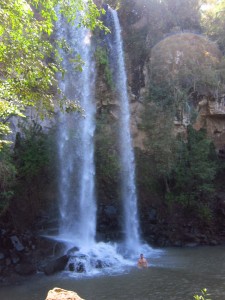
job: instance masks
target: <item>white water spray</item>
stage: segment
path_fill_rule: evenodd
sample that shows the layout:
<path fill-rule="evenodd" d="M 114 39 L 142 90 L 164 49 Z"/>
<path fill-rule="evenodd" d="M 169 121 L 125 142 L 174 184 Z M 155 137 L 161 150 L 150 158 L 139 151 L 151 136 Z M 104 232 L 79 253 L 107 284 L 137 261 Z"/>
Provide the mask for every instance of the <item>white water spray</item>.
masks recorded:
<path fill-rule="evenodd" d="M 112 11 L 116 29 L 115 48 L 118 59 L 116 67 L 118 71 L 116 84 L 121 105 L 120 125 L 121 163 L 123 169 L 122 184 L 122 195 L 124 202 L 124 216 L 125 246 L 121 252 L 120 245 L 108 243 L 96 243 L 95 239 L 96 227 L 96 204 L 94 182 L 95 173 L 94 158 L 95 106 L 93 101 L 94 81 L 94 65 L 92 59 L 89 31 L 83 28 L 78 29 L 67 24 L 60 17 L 58 25 L 58 37 L 66 40 L 74 54 L 82 54 L 82 59 L 85 63 L 82 72 L 76 72 L 71 64 L 69 52 L 61 51 L 63 59 L 63 67 L 67 71 L 64 77 L 59 79 L 61 88 L 67 98 L 79 100 L 82 107 L 85 111 L 85 118 L 77 113 L 59 114 L 59 120 L 57 142 L 59 167 L 58 180 L 58 188 L 60 204 L 59 210 L 60 214 L 60 223 L 58 239 L 64 241 L 69 249 L 77 245 L 80 250 L 70 250 L 70 260 L 66 269 L 74 268 L 75 272 L 70 272 L 71 276 L 106 274 L 116 272 L 122 272 L 136 264 L 137 254 L 140 250 L 145 253 L 150 249 L 144 245 L 140 245 L 139 230 L 139 224 L 137 214 L 137 204 L 135 182 L 134 156 L 129 126 L 130 121 L 129 108 L 129 102 L 126 84 L 126 77 L 119 23 L 116 12 Z M 135 254 L 135 261 L 125 258 L 123 254 Z M 84 271 L 81 275 L 77 269 L 81 267 Z"/>
<path fill-rule="evenodd" d="M 115 64 L 115 68 L 116 72 L 115 76 L 116 80 L 116 87 L 120 104 L 120 153 L 122 174 L 121 178 L 122 194 L 122 199 L 124 207 L 124 225 L 125 245 L 125 249 L 129 252 L 139 251 L 140 246 L 139 225 L 137 204 L 137 200 L 135 180 L 135 162 L 130 129 L 130 116 L 129 99 L 127 89 L 127 78 L 125 69 L 125 65 L 123 53 L 123 48 L 121 34 L 121 29 L 117 13 L 114 9 L 109 8 L 113 18 L 115 32 L 114 43 L 114 56 L 116 57 Z"/>
<path fill-rule="evenodd" d="M 94 184 L 95 169 L 94 162 L 94 143 L 93 141 L 95 129 L 95 106 L 93 101 L 94 81 L 94 65 L 92 59 L 92 55 L 90 39 L 90 32 L 84 28 L 79 28 L 66 24 L 61 17 L 58 26 L 58 32 L 59 38 L 66 40 L 72 50 L 73 55 L 79 54 L 84 62 L 83 71 L 81 72 L 75 70 L 71 60 L 70 52 L 60 51 L 63 58 L 63 66 L 66 71 L 65 77 L 60 79 L 60 86 L 66 97 L 70 99 L 79 100 L 81 106 L 85 112 L 85 117 L 78 113 L 60 114 L 58 134 L 59 182 L 58 180 L 60 207 L 60 219 L 59 238 L 81 248 L 91 248 L 95 241 L 96 223 L 96 206 Z"/>

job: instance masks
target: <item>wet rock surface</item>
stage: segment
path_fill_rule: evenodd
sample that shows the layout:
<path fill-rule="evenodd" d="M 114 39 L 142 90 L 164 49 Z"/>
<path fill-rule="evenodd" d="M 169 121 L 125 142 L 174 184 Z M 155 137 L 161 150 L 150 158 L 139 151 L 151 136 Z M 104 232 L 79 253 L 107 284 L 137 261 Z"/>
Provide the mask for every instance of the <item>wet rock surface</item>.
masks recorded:
<path fill-rule="evenodd" d="M 53 260 L 47 264 L 44 268 L 44 273 L 47 275 L 51 275 L 53 274 L 64 270 L 68 262 L 69 258 L 67 255 L 65 255 Z"/>

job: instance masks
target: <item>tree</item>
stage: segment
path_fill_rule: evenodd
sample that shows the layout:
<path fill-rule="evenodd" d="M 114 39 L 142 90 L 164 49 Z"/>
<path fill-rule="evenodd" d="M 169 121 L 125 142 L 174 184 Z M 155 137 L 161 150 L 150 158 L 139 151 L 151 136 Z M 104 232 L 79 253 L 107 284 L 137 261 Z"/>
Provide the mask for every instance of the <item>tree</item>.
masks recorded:
<path fill-rule="evenodd" d="M 13 216 L 15 213 L 18 218 L 23 217 L 29 210 L 29 217 L 28 215 L 25 221 L 32 222 L 35 217 L 45 205 L 49 205 L 49 198 L 44 195 L 42 191 L 46 191 L 49 182 L 54 185 L 54 177 L 53 175 L 55 171 L 53 162 L 55 158 L 55 151 L 52 139 L 52 131 L 44 132 L 41 126 L 33 120 L 32 122 L 28 121 L 20 122 L 20 132 L 17 133 L 15 143 L 14 150 L 11 154 L 16 171 L 16 179 L 13 186 L 14 195 L 8 209 L 8 213 Z"/>
<path fill-rule="evenodd" d="M 54 110 L 54 105 L 53 100 L 60 91 L 57 87 L 57 82 L 55 76 L 57 72 L 62 72 L 61 61 L 56 47 L 51 40 L 51 36 L 54 31 L 54 25 L 57 20 L 56 6 L 58 10 L 69 22 L 73 22 L 79 12 L 82 12 L 80 19 L 80 25 L 93 29 L 97 26 L 104 28 L 103 24 L 98 19 L 103 10 L 98 10 L 96 6 L 92 0 L 88 0 L 87 4 L 82 0 L 73 0 L 69 1 L 59 0 L 2 0 L 0 4 L 0 99 L 0 147 L 7 142 L 3 137 L 10 132 L 9 121 L 10 117 L 16 115 L 16 116 L 25 117 L 25 109 L 28 107 L 35 107 L 41 118 L 51 115 Z M 77 109 L 76 104 L 72 109 Z M 58 41 L 58 46 L 60 46 L 60 41 Z"/>
<path fill-rule="evenodd" d="M 202 23 L 205 33 L 212 39 L 217 42 L 221 50 L 225 53 L 225 1 L 223 0 L 218 1 L 214 0 L 208 0 L 207 2 L 208 4 L 202 12 Z"/>
<path fill-rule="evenodd" d="M 16 168 L 13 162 L 12 156 L 8 145 L 5 145 L 0 153 L 0 215 L 5 212 L 9 205 L 10 201 L 14 194 L 13 188 L 15 181 L 16 172 Z"/>
<path fill-rule="evenodd" d="M 210 203 L 213 198 L 213 194 L 215 190 L 214 184 L 214 180 L 219 169 L 217 161 L 217 157 L 211 140 L 206 137 L 206 132 L 202 129 L 197 131 L 190 126 L 188 126 L 188 133 L 187 142 L 180 141 L 180 149 L 178 153 L 176 165 L 171 173 L 170 182 L 171 192 L 167 194 L 167 200 L 178 202 L 186 208 L 194 208 L 200 215 L 202 217 L 206 219 L 210 219 Z"/>
<path fill-rule="evenodd" d="M 181 31 L 186 30 L 194 30 L 199 32 L 201 30 L 200 25 L 200 10 L 201 2 L 203 1 L 195 0 L 163 0 L 162 2 L 162 6 L 165 12 L 166 16 L 165 18 L 167 23 L 167 27 L 171 28 L 171 29 L 176 27 L 180 29 Z"/>

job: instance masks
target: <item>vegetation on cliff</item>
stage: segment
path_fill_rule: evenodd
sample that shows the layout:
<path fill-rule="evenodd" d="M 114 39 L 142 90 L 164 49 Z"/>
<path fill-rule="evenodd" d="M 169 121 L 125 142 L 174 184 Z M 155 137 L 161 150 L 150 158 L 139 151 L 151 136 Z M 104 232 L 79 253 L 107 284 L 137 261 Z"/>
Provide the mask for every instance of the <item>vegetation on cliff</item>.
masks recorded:
<path fill-rule="evenodd" d="M 176 239 L 183 239 L 187 224 L 192 224 L 196 231 L 204 231 L 209 226 L 215 235 L 221 233 L 213 231 L 218 227 L 221 211 L 218 207 L 222 204 L 217 192 L 223 192 L 221 183 L 224 182 L 224 164 L 214 147 L 212 138 L 214 133 L 206 132 L 206 124 L 210 122 L 205 119 L 199 123 L 199 117 L 200 105 L 207 99 L 220 103 L 224 96 L 225 73 L 222 41 L 223 34 L 219 37 L 223 30 L 223 13 L 224 1 L 210 1 L 210 5 L 205 1 L 142 1 L 133 1 L 130 5 L 136 9 L 131 10 L 127 1 L 127 6 L 123 6 L 121 13 L 125 27 L 129 24 L 124 35 L 126 50 L 129 56 L 128 68 L 133 70 L 129 75 L 132 91 L 141 102 L 144 98 L 142 113 L 142 122 L 138 124 L 139 130 L 145 134 L 145 144 L 144 149 L 137 149 L 137 180 L 140 202 L 140 211 L 145 234 L 157 237 L 164 230 L 177 232 Z M 166 243 L 167 237 L 171 242 L 170 232 L 162 243 Z M 221 114 L 219 123 L 225 118 Z M 210 16 L 214 22 L 209 22 Z M 185 228 L 179 233 L 181 227 Z M 206 110 L 205 115 L 210 112 Z M 154 242 L 154 238 L 149 240 Z M 205 128 L 199 131 L 201 127 Z"/>
<path fill-rule="evenodd" d="M 69 22 L 73 22 L 79 12 L 83 12 L 80 22 L 83 25 L 93 29 L 97 26 L 104 28 L 102 22 L 98 20 L 103 10 L 98 10 L 93 1 L 88 1 L 87 6 L 83 0 L 74 0 L 69 2 L 58 0 L 22 0 L 18 1 L 12 0 L 2 0 L 0 6 L 0 34 L 1 38 L 0 51 L 1 74 L 0 85 L 0 147 L 8 141 L 3 137 L 10 132 L 9 119 L 13 116 L 25 117 L 25 111 L 27 107 L 34 107 L 36 112 L 42 118 L 51 116 L 54 111 L 54 101 L 58 92 L 58 98 L 62 99 L 61 91 L 57 89 L 56 72 L 63 72 L 61 65 L 61 61 L 57 48 L 66 48 L 65 41 L 57 41 L 52 39 L 57 16 L 56 5 L 58 10 Z M 69 104 L 70 109 L 77 109 L 77 106 Z M 62 107 L 67 107 L 66 102 L 58 104 Z M 74 58 L 74 62 L 79 64 L 79 59 Z"/>
<path fill-rule="evenodd" d="M 28 118 L 26 113 L 28 108 L 33 108 L 33 117 L 35 121 L 53 116 L 56 105 L 67 112 L 76 110 L 80 107 L 75 102 L 69 101 L 75 99 L 66 99 L 57 85 L 56 74 L 60 72 L 64 73 L 61 63 L 61 59 L 57 49 L 61 48 L 65 51 L 69 51 L 68 46 L 64 40 L 56 40 L 54 31 L 59 12 L 69 22 L 73 23 L 79 14 L 80 24 L 93 30 L 96 27 L 106 29 L 99 17 L 105 11 L 96 7 L 93 1 L 85 2 L 81 0 L 75 0 L 68 2 L 57 0 L 18 0 L 2 0 L 0 6 L 0 34 L 1 38 L 0 49 L 1 76 L 0 81 L 0 163 L 1 191 L 0 195 L 1 211 L 5 211 L 8 206 L 9 200 L 13 198 L 13 186 L 19 183 L 24 186 L 27 196 L 32 185 L 38 184 L 38 178 L 43 165 L 48 163 L 47 154 L 43 140 L 43 134 L 36 123 L 21 131 L 22 137 L 17 136 L 15 154 L 10 150 L 10 138 L 6 137 L 11 133 L 10 122 L 13 116 Z M 80 57 L 75 57 L 70 61 L 76 66 L 81 65 Z M 34 207 L 36 200 L 32 199 Z"/>
<path fill-rule="evenodd" d="M 194 125 L 198 112 L 198 103 L 206 97 L 217 100 L 223 96 L 225 77 L 224 52 L 224 1 L 210 1 L 210 5 L 202 6 L 209 1 L 187 0 L 139 0 L 111 0 L 109 5 L 119 9 L 123 31 L 128 77 L 133 99 L 143 104 L 142 121 L 138 125 L 145 135 L 144 149 L 136 149 L 137 167 L 137 182 L 141 213 L 147 221 L 148 209 L 156 209 L 157 220 L 153 219 L 152 223 L 168 224 L 166 217 L 175 214 L 178 207 L 184 226 L 193 218 L 198 226 L 214 226 L 216 220 L 220 220 L 220 229 L 223 223 L 223 213 L 219 210 L 218 189 L 223 193 L 224 171 L 223 161 L 219 159 L 210 138 L 204 130 L 200 130 Z M 0 26 L 1 43 L 0 48 L 1 75 L 0 84 L 0 138 L 1 142 L 0 163 L 0 210 L 5 213 L 12 202 L 10 214 L 15 215 L 15 211 L 31 211 L 29 222 L 45 206 L 43 192 L 45 186 L 50 186 L 55 178 L 51 159 L 54 159 L 52 135 L 47 136 L 38 124 L 24 125 L 17 137 L 14 150 L 8 146 L 5 137 L 9 132 L 9 119 L 15 115 L 24 118 L 27 107 L 33 107 L 41 118 L 54 114 L 53 99 L 59 98 L 58 105 L 70 111 L 77 108 L 65 100 L 57 86 L 56 73 L 63 72 L 61 61 L 56 48 L 68 49 L 65 41 L 54 41 L 54 26 L 57 16 L 54 10 L 54 5 L 59 4 L 65 17 L 72 22 L 79 11 L 84 11 L 83 1 L 76 0 L 68 2 L 53 0 L 7 1 L 3 0 L 0 5 L 0 15 L 2 19 Z M 101 203 L 118 206 L 119 166 L 116 139 L 116 96 L 113 87 L 113 75 L 110 69 L 109 54 L 102 40 L 97 45 L 95 56 L 98 73 L 98 86 L 96 90 L 97 108 L 96 149 L 96 179 L 97 191 Z M 92 29 L 96 26 L 103 28 L 103 23 L 96 20 L 103 11 L 98 9 L 91 0 L 81 22 Z M 72 61 L 77 65 L 81 63 L 78 57 Z"/>

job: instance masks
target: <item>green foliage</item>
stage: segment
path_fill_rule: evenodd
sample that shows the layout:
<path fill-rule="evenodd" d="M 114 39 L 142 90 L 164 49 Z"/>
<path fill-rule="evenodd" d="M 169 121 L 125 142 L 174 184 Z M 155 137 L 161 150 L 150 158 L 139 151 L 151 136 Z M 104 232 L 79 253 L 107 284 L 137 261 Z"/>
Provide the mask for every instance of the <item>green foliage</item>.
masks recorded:
<path fill-rule="evenodd" d="M 95 55 L 96 63 L 101 73 L 102 71 L 105 79 L 107 84 L 110 88 L 113 88 L 113 83 L 112 72 L 109 63 L 108 55 L 107 50 L 107 48 L 98 46 L 100 47 L 97 47 L 96 52 L 95 50 Z"/>
<path fill-rule="evenodd" d="M 163 182 L 164 188 L 165 198 L 168 204 L 178 203 L 182 205 L 185 210 L 192 210 L 202 220 L 209 222 L 212 218 L 212 204 L 215 188 L 214 181 L 219 169 L 217 158 L 212 142 L 208 139 L 204 130 L 196 131 L 189 125 L 187 129 L 187 142 L 185 136 L 180 136 L 176 137 L 174 134 L 174 119 L 179 121 L 182 120 L 182 115 L 178 115 L 179 108 L 179 104 L 182 98 L 182 94 L 179 101 L 173 93 L 173 87 L 167 81 L 156 85 L 153 80 L 150 87 L 150 92 L 149 99 L 146 100 L 142 126 L 147 136 L 146 143 L 146 147 L 149 156 L 154 163 L 155 177 L 161 180 L 161 185 Z"/>
<path fill-rule="evenodd" d="M 48 195 L 48 187 L 53 184 L 54 186 L 55 174 L 54 162 L 55 156 L 55 150 L 53 146 L 53 139 L 52 131 L 43 132 L 42 128 L 36 121 L 29 122 L 25 121 L 20 124 L 20 133 L 17 133 L 14 149 L 11 149 L 12 162 L 16 171 L 15 181 L 11 189 L 13 194 L 10 200 L 9 198 L 7 211 L 8 215 L 12 217 L 14 224 L 20 224 L 20 226 L 29 226 L 34 223 L 34 218 L 39 215 L 41 209 L 46 209 L 52 200 Z"/>
<path fill-rule="evenodd" d="M 162 177 L 166 185 L 166 189 L 168 189 L 167 183 L 167 179 L 174 165 L 176 157 L 176 140 L 173 134 L 174 124 L 173 125 L 174 113 L 174 106 L 172 94 L 170 88 L 167 84 L 162 85 L 157 85 L 151 84 L 150 89 L 150 95 L 145 104 L 145 109 L 143 113 L 143 118 L 142 127 L 147 136 L 145 146 L 155 165 L 154 167 L 158 176 L 158 177 Z"/>
<path fill-rule="evenodd" d="M 221 64 L 221 54 L 214 43 L 198 35 L 190 34 L 183 34 L 170 36 L 159 43 L 152 49 L 151 66 L 151 78 L 153 89 L 155 86 L 160 90 L 167 90 L 171 98 L 177 113 L 181 113 L 181 122 L 184 110 L 188 103 L 192 98 L 194 93 L 202 93 L 203 89 L 206 95 L 209 91 L 213 94 L 217 94 L 220 93 L 223 79 L 223 68 Z"/>
<path fill-rule="evenodd" d="M 195 295 L 192 297 L 196 300 L 211 300 L 211 299 L 207 297 L 211 295 L 207 293 L 207 289 L 205 288 L 201 290 L 201 295 Z"/>
<path fill-rule="evenodd" d="M 123 0 L 108 0 L 107 3 L 108 5 L 114 9 L 118 10 L 121 6 Z"/>
<path fill-rule="evenodd" d="M 186 208 L 194 208 L 196 212 L 203 220 L 208 221 L 211 219 L 211 213 L 210 206 L 215 191 L 214 180 L 219 169 L 217 158 L 211 141 L 207 138 L 204 130 L 196 131 L 190 125 L 188 128 L 188 138 L 187 143 L 180 141 L 180 146 L 178 159 L 174 168 L 170 176 L 170 185 L 171 191 L 166 195 L 166 199 L 171 202 L 172 201 L 178 202 Z"/>
<path fill-rule="evenodd" d="M 173 110 L 174 100 L 172 87 L 167 83 L 169 82 L 164 81 L 159 84 L 154 83 L 154 81 L 153 80 L 150 84 L 149 89 L 149 100 L 157 104 L 158 106 L 166 109 L 168 107 Z"/>
<path fill-rule="evenodd" d="M 199 10 L 201 1 L 197 0 L 162 0 L 161 3 L 163 7 L 165 15 L 166 22 L 173 28 L 177 27 L 181 30 L 186 30 L 184 29 L 193 30 L 199 30 L 200 28 L 200 12 Z"/>
<path fill-rule="evenodd" d="M 53 34 L 55 22 L 57 20 L 56 5 L 58 10 L 69 22 L 73 22 L 79 12 L 82 12 L 80 19 L 80 26 L 86 26 L 93 30 L 97 25 L 102 29 L 106 29 L 98 19 L 104 11 L 98 9 L 92 0 L 87 2 L 80 0 L 73 0 L 69 1 L 59 0 L 2 0 L 0 4 L 0 34 L 1 38 L 0 49 L 0 62 L 1 66 L 0 81 L 0 145 L 7 142 L 3 136 L 10 132 L 8 121 L 11 116 L 24 116 L 24 112 L 27 107 L 35 107 L 41 118 L 47 116 L 51 116 L 54 111 L 54 104 L 53 100 L 56 94 L 60 94 L 55 76 L 57 72 L 63 72 L 61 65 L 61 60 L 55 46 L 50 42 L 50 36 Z"/>
<path fill-rule="evenodd" d="M 120 170 L 118 152 L 116 146 L 116 138 L 113 125 L 109 126 L 108 120 L 106 115 L 108 114 L 102 113 L 97 120 L 96 135 L 96 150 L 95 154 L 96 172 L 96 181 L 99 193 L 102 193 L 99 198 L 104 197 L 108 199 L 114 199 L 118 198 L 118 192 L 119 174 Z"/>
<path fill-rule="evenodd" d="M 40 173 L 49 163 L 50 156 L 46 135 L 44 134 L 40 125 L 33 121 L 31 125 L 25 123 L 21 124 L 22 134 L 18 133 L 17 135 L 15 147 L 14 154 L 16 165 L 18 172 L 18 179 L 23 179 L 27 182 L 32 182 Z"/>
<path fill-rule="evenodd" d="M 0 151 L 0 216 L 7 209 L 10 201 L 14 194 L 13 190 L 13 186 L 15 182 L 16 170 L 15 166 L 13 162 L 11 152 L 9 146 L 5 145 L 4 145 L 2 149 L 2 151 Z"/>
<path fill-rule="evenodd" d="M 141 151 L 140 149 L 136 149 L 135 157 L 136 159 L 136 180 L 138 188 L 140 195 L 140 201 L 146 197 L 146 195 L 154 195 L 152 194 L 157 193 L 161 194 L 162 190 L 162 187 L 160 183 L 160 175 L 161 175 L 158 171 L 158 166 L 157 166 L 153 155 L 146 151 Z"/>
<path fill-rule="evenodd" d="M 202 11 L 202 25 L 205 32 L 210 38 L 217 42 L 224 54 L 225 52 L 225 2 L 223 1 L 210 0 L 209 3 L 208 7 Z"/>
<path fill-rule="evenodd" d="M 118 173 L 119 167 L 117 160 L 117 153 L 116 155 L 114 148 L 113 150 L 113 145 L 111 139 L 105 136 L 101 138 L 101 147 L 97 147 L 96 155 L 98 156 L 98 160 L 99 164 L 98 163 L 99 169 L 98 171 L 104 181 L 109 182 L 116 182 Z"/>

